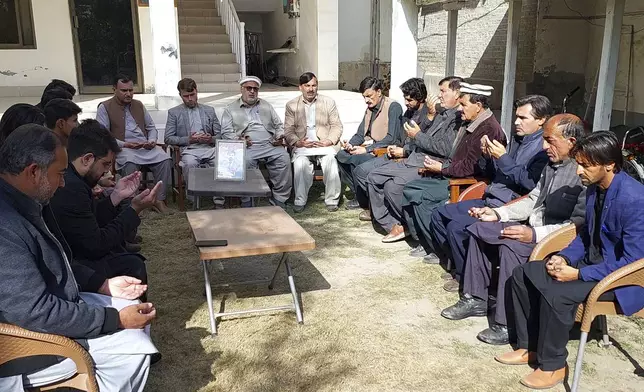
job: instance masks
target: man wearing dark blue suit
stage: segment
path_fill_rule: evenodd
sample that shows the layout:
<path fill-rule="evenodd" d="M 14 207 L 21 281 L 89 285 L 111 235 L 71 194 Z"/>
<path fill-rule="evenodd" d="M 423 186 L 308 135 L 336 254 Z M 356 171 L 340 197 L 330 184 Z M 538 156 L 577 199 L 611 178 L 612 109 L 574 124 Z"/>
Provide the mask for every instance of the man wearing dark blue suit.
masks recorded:
<path fill-rule="evenodd" d="M 522 379 L 521 383 L 533 389 L 544 389 L 552 387 L 564 380 L 566 371 L 568 332 L 574 324 L 578 304 L 582 303 L 597 283 L 614 271 L 644 257 L 644 215 L 635 212 L 644 210 L 644 186 L 621 171 L 623 160 L 621 149 L 615 135 L 609 132 L 596 132 L 577 142 L 572 153 L 579 165 L 577 172 L 584 184 L 588 186 L 586 204 L 586 222 L 576 238 L 568 247 L 545 261 L 527 263 L 515 269 L 510 280 L 512 285 L 512 304 L 508 308 L 508 320 L 515 319 L 514 332 L 517 349 L 496 357 L 497 361 L 506 364 L 525 364 L 529 362 L 538 366 L 535 371 Z M 599 300 L 617 302 L 625 315 L 631 315 L 644 307 L 644 288 L 637 286 L 625 286 L 606 293 Z"/>

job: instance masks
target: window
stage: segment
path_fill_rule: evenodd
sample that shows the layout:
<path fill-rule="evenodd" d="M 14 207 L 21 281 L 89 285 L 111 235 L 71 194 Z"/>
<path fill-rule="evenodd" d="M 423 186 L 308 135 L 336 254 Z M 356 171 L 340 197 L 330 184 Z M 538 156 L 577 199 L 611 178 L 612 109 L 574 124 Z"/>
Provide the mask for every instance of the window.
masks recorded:
<path fill-rule="evenodd" d="M 31 49 L 36 48 L 32 14 L 31 0 L 0 0 L 0 20 L 3 21 L 0 25 L 0 48 L 5 49 Z"/>

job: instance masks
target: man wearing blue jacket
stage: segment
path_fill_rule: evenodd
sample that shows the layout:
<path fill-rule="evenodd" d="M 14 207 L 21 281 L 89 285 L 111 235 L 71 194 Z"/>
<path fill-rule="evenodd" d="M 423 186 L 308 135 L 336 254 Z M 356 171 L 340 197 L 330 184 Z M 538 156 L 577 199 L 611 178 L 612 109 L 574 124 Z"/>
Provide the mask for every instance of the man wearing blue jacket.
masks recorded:
<path fill-rule="evenodd" d="M 497 142 L 482 143 L 481 147 L 485 156 L 489 157 L 495 171 L 492 183 L 486 188 L 483 199 L 465 201 L 453 204 L 448 204 L 435 210 L 432 215 L 430 224 L 431 244 L 421 244 L 410 252 L 411 256 L 425 257 L 424 261 L 430 264 L 439 262 L 438 254 L 455 262 L 455 278 L 448 281 L 445 288 L 449 291 L 457 291 L 465 260 L 467 241 L 470 235 L 465 228 L 479 220 L 469 215 L 469 209 L 476 207 L 499 207 L 531 191 L 538 182 L 542 171 L 548 161 L 548 157 L 543 147 L 543 126 L 552 114 L 552 107 L 548 98 L 540 95 L 530 95 L 515 101 L 516 112 L 515 133 L 511 139 L 507 150 L 503 145 Z M 437 254 L 427 254 L 427 248 L 436 250 Z"/>
<path fill-rule="evenodd" d="M 577 142 L 572 154 L 579 165 L 577 172 L 587 189 L 585 224 L 574 241 L 564 250 L 544 261 L 531 262 L 516 268 L 511 279 L 511 304 L 508 308 L 508 319 L 514 319 L 514 328 L 517 349 L 496 357 L 497 361 L 510 365 L 531 363 L 538 366 L 535 371 L 522 379 L 521 384 L 534 389 L 544 389 L 553 387 L 565 379 L 568 333 L 574 323 L 578 305 L 583 302 L 597 283 L 614 271 L 644 257 L 644 215 L 631 212 L 644 210 L 644 186 L 622 171 L 623 157 L 616 135 L 609 132 L 596 132 Z M 605 293 L 600 299 L 604 301 L 616 301 L 625 315 L 631 315 L 644 307 L 644 288 L 637 286 L 626 286 Z"/>

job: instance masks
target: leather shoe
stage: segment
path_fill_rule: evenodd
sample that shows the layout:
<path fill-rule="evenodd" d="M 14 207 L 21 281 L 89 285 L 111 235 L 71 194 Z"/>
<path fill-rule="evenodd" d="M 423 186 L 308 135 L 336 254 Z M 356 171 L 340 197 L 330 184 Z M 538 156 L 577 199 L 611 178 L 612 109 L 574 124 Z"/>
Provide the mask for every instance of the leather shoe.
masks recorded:
<path fill-rule="evenodd" d="M 363 210 L 359 215 L 358 217 L 360 221 L 366 221 L 370 222 L 372 219 L 371 215 L 370 210 Z"/>
<path fill-rule="evenodd" d="M 473 297 L 469 294 L 464 294 L 457 303 L 445 309 L 441 312 L 441 316 L 451 320 L 459 320 L 471 317 L 485 317 L 487 314 L 487 301 Z"/>
<path fill-rule="evenodd" d="M 430 253 L 424 257 L 423 258 L 423 263 L 428 264 L 439 264 L 440 262 L 440 258 L 434 253 Z"/>
<path fill-rule="evenodd" d="M 495 323 L 488 328 L 480 332 L 477 336 L 479 340 L 485 343 L 493 345 L 504 345 L 509 344 L 509 336 L 507 326 Z"/>
<path fill-rule="evenodd" d="M 460 285 L 458 281 L 453 278 L 449 278 L 444 284 L 443 289 L 448 292 L 458 292 L 460 287 Z"/>
<path fill-rule="evenodd" d="M 350 210 L 357 209 L 361 208 L 359 202 L 355 199 L 354 199 L 347 201 L 345 204 L 345 209 Z"/>
<path fill-rule="evenodd" d="M 405 228 L 401 225 L 397 224 L 392 227 L 392 228 L 390 232 L 386 236 L 382 238 L 382 242 L 385 243 L 392 243 L 403 239 L 406 238 L 409 234 Z"/>
<path fill-rule="evenodd" d="M 153 365 L 159 362 L 162 358 L 162 354 L 159 352 L 158 352 L 150 355 L 150 365 Z"/>
<path fill-rule="evenodd" d="M 335 212 L 339 210 L 339 207 L 336 205 L 326 205 L 326 210 L 329 212 Z"/>
<path fill-rule="evenodd" d="M 126 251 L 130 253 L 137 253 L 141 251 L 141 245 L 127 242 L 126 241 L 124 246 Z"/>
<path fill-rule="evenodd" d="M 538 369 L 523 378 L 520 383 L 529 388 L 538 390 L 549 389 L 563 382 L 566 377 L 568 367 L 566 366 L 562 368 L 554 371 L 546 371 Z"/>
<path fill-rule="evenodd" d="M 453 276 L 451 272 L 445 272 L 439 277 L 444 280 L 448 280 L 453 279 Z"/>
<path fill-rule="evenodd" d="M 416 247 L 410 250 L 409 255 L 409 256 L 414 257 L 424 257 L 427 255 L 427 251 L 425 249 L 422 245 L 417 245 Z"/>
<path fill-rule="evenodd" d="M 296 213 L 300 213 L 304 211 L 305 207 L 306 206 L 294 205 L 293 207 L 293 211 Z"/>
<path fill-rule="evenodd" d="M 500 363 L 507 365 L 523 365 L 532 364 L 536 363 L 537 356 L 536 352 L 530 352 L 525 349 L 519 349 L 496 356 L 495 355 L 495 360 Z"/>

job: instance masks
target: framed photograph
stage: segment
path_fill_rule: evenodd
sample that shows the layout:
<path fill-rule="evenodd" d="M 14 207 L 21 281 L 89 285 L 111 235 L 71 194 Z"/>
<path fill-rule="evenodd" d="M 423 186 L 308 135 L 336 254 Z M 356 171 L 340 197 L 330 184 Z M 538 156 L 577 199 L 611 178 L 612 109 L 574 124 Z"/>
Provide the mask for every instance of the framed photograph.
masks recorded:
<path fill-rule="evenodd" d="M 215 180 L 241 181 L 245 181 L 246 177 L 246 162 L 245 158 L 246 150 L 246 142 L 243 140 L 224 140 L 218 139 L 216 142 L 216 153 L 215 176 Z"/>

